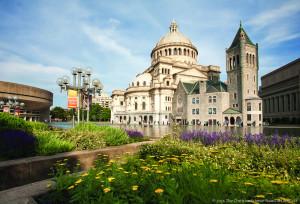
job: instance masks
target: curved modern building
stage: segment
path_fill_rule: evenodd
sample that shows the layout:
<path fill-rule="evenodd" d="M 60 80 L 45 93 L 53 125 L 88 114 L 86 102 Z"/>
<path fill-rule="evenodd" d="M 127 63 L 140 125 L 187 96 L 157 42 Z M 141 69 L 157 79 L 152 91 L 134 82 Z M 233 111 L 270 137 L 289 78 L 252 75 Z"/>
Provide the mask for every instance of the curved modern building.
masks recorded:
<path fill-rule="evenodd" d="M 53 93 L 43 89 L 26 85 L 9 82 L 0 81 L 0 101 L 3 101 L 0 108 L 0 112 L 9 112 L 12 114 L 18 115 L 26 120 L 33 121 L 48 121 L 49 119 L 50 107 L 53 103 Z M 20 106 L 21 103 L 24 103 L 24 107 Z"/>

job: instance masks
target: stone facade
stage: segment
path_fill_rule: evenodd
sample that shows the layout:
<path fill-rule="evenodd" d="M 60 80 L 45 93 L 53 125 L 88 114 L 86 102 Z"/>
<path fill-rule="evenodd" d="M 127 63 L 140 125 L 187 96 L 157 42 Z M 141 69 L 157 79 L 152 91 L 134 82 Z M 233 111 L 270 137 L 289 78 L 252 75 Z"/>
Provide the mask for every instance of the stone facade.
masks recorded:
<path fill-rule="evenodd" d="M 25 103 L 24 110 L 21 110 L 21 115 L 19 116 L 26 120 L 35 121 L 42 121 L 49 120 L 50 107 L 53 103 L 53 93 L 49 92 L 49 91 L 34 87 L 15 83 L 0 81 L 0 100 L 6 100 L 10 97 L 18 97 L 17 101 L 21 103 L 21 102 Z"/>
<path fill-rule="evenodd" d="M 207 66 L 198 64 L 198 51 L 191 41 L 178 31 L 178 27 L 176 23 L 172 22 L 170 28 L 170 32 L 160 39 L 154 48 L 151 53 L 151 65 L 142 73 L 137 75 L 136 79 L 130 83 L 126 90 L 117 90 L 112 92 L 112 112 L 111 123 L 165 125 L 175 121 L 185 124 L 207 124 L 211 125 L 222 124 L 226 121 L 228 123 L 241 125 L 242 121 L 247 121 L 247 114 L 261 114 L 253 110 L 259 103 L 260 98 L 257 95 L 257 80 L 258 60 L 253 58 L 257 55 L 257 45 L 252 44 L 247 35 L 247 40 L 242 36 L 246 34 L 241 26 L 230 48 L 226 50 L 227 66 L 227 73 L 230 84 L 226 84 L 219 81 L 220 67 L 211 65 Z M 261 122 L 253 116 L 247 123 L 261 125 Z M 242 108 L 246 103 L 250 103 L 252 107 L 252 112 L 247 113 L 246 108 Z M 234 58 L 239 54 L 238 65 Z M 194 103 L 197 98 L 199 98 L 199 103 Z M 250 63 L 250 57 L 252 61 L 256 60 L 257 62 Z M 254 81 L 250 84 L 250 76 Z"/>
<path fill-rule="evenodd" d="M 300 58 L 295 60 L 261 77 L 262 82 L 260 95 L 263 100 L 264 120 L 268 122 L 275 123 L 295 123 L 300 124 Z"/>

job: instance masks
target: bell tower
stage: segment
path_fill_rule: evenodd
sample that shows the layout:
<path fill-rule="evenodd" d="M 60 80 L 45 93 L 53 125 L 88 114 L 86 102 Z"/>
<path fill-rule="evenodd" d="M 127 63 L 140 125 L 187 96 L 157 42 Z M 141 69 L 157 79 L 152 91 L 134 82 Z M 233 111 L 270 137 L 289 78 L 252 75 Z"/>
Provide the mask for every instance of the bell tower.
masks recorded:
<path fill-rule="evenodd" d="M 228 89 L 230 96 L 230 107 L 243 113 L 243 121 L 247 120 L 244 115 L 247 111 L 247 101 L 252 98 L 258 98 L 258 68 L 259 70 L 258 61 L 258 44 L 253 44 L 246 32 L 242 26 L 241 22 L 238 30 L 230 47 L 226 51 L 226 65 L 227 77 Z"/>

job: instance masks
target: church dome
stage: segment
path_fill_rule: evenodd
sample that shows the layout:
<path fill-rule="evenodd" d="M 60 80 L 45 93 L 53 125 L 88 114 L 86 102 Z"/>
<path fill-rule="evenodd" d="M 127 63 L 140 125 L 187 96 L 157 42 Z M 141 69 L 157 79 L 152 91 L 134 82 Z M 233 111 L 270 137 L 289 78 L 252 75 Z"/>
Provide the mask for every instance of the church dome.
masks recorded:
<path fill-rule="evenodd" d="M 159 57 L 164 56 L 170 57 L 180 61 L 189 62 L 195 63 L 197 58 L 198 52 L 196 48 L 189 39 L 185 36 L 179 31 L 177 23 L 173 20 L 169 28 L 169 32 L 159 40 L 159 41 L 154 48 L 151 53 L 151 57 L 153 62 L 157 61 Z"/>
<path fill-rule="evenodd" d="M 162 37 L 156 45 L 156 47 L 158 47 L 164 45 L 176 43 L 176 44 L 179 43 L 185 44 L 193 46 L 191 41 L 186 37 L 178 30 L 178 26 L 177 26 L 176 22 L 173 21 L 170 26 L 170 32 L 168 33 L 163 37 Z"/>

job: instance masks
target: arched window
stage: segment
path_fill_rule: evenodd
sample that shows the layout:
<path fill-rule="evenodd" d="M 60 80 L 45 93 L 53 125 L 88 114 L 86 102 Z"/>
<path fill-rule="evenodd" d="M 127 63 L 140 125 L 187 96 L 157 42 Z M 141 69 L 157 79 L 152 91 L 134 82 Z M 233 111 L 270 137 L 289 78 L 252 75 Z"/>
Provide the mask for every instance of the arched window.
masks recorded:
<path fill-rule="evenodd" d="M 253 63 L 251 64 L 255 65 L 255 56 L 253 54 Z"/>
<path fill-rule="evenodd" d="M 136 101 L 135 103 L 135 110 L 139 109 L 138 108 L 138 105 Z"/>
<path fill-rule="evenodd" d="M 143 86 L 146 86 L 146 81 L 143 81 Z"/>
<path fill-rule="evenodd" d="M 190 52 L 188 48 L 187 52 L 187 56 L 190 56 Z"/>
<path fill-rule="evenodd" d="M 170 69 L 168 69 L 168 74 L 170 74 Z"/>
<path fill-rule="evenodd" d="M 237 65 L 239 65 L 240 64 L 239 55 L 236 56 L 237 60 Z"/>
<path fill-rule="evenodd" d="M 171 53 L 171 49 L 169 47 L 169 55 L 173 54 Z"/>
<path fill-rule="evenodd" d="M 236 64 L 235 60 L 235 56 L 233 56 L 233 67 L 237 66 L 236 65 L 235 62 Z"/>
<path fill-rule="evenodd" d="M 134 86 L 134 82 L 132 82 L 132 86 Z"/>
<path fill-rule="evenodd" d="M 165 56 L 169 55 L 168 54 L 168 52 L 166 48 L 165 50 Z"/>
<path fill-rule="evenodd" d="M 179 48 L 178 51 L 179 51 L 179 55 L 183 54 L 181 52 L 181 48 Z"/>
<path fill-rule="evenodd" d="M 248 56 L 249 58 L 248 52 L 246 55 L 246 63 L 249 63 Z"/>
<path fill-rule="evenodd" d="M 162 56 L 162 51 L 160 49 L 160 56 Z"/>
<path fill-rule="evenodd" d="M 139 82 L 137 82 L 137 86 L 139 86 Z"/>
<path fill-rule="evenodd" d="M 174 48 L 174 55 L 177 55 L 177 48 Z"/>
<path fill-rule="evenodd" d="M 184 56 L 186 56 L 186 49 L 184 49 L 183 52 L 184 52 Z"/>
<path fill-rule="evenodd" d="M 230 58 L 229 63 L 229 67 L 231 71 L 232 68 L 232 58 Z"/>
<path fill-rule="evenodd" d="M 142 109 L 145 110 L 146 108 L 146 103 L 144 101 L 142 104 Z"/>

